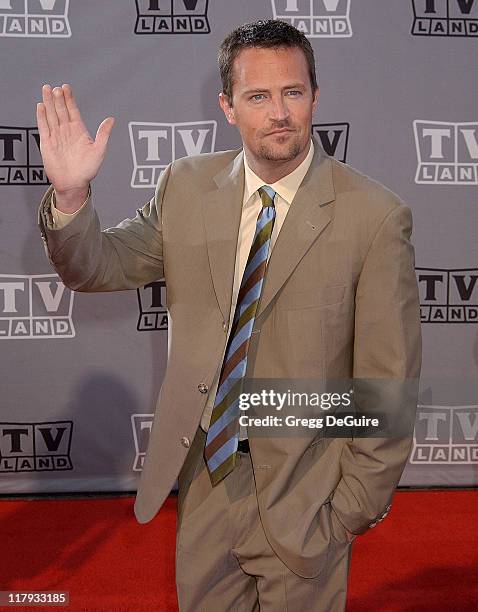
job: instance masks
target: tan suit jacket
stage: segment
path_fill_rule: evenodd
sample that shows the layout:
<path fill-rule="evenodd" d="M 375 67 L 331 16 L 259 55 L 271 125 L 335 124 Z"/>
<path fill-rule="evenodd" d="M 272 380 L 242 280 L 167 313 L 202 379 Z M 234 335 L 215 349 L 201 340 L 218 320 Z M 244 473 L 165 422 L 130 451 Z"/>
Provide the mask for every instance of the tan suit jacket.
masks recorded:
<path fill-rule="evenodd" d="M 421 345 L 418 292 L 414 268 L 414 250 L 409 240 L 412 227 L 411 211 L 390 190 L 327 155 L 316 141 L 314 159 L 294 199 L 271 255 L 248 357 L 248 377 L 292 379 L 417 379 L 420 371 Z M 78 291 L 111 291 L 137 288 L 164 276 L 167 288 L 167 302 L 172 330 L 167 370 L 158 401 L 135 506 L 136 519 L 143 524 L 155 516 L 175 483 L 197 429 L 225 345 L 244 182 L 242 151 L 229 151 L 180 159 L 167 167 L 159 180 L 154 197 L 132 218 L 101 232 L 98 217 L 89 202 L 67 227 L 54 231 L 50 210 L 50 187 L 40 205 L 39 223 L 50 260 L 68 288 Z M 249 436 L 260 514 L 266 536 L 279 557 L 297 574 L 309 577 L 319 574 L 326 561 L 332 535 L 346 542 L 346 531 L 361 534 L 384 515 L 406 463 L 412 434 L 396 438 L 328 438 L 324 436 L 280 437 Z M 413 417 L 417 398 L 411 394 L 399 404 L 404 416 Z"/>

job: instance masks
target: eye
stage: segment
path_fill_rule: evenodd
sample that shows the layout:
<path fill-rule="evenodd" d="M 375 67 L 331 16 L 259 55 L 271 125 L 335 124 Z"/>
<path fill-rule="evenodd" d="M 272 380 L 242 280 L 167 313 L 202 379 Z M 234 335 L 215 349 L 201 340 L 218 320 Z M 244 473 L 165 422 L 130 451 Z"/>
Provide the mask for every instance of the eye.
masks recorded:
<path fill-rule="evenodd" d="M 302 92 L 298 90 L 291 90 L 287 92 L 287 95 L 290 97 L 298 97 L 302 95 Z"/>
<path fill-rule="evenodd" d="M 256 94 L 252 96 L 251 97 L 250 99 L 254 102 L 259 102 L 266 98 L 264 94 Z"/>

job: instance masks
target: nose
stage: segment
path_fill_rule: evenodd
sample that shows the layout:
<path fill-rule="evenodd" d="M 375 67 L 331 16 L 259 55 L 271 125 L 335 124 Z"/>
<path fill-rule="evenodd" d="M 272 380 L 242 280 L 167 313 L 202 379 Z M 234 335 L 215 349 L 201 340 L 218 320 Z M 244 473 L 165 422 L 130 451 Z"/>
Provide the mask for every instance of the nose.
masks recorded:
<path fill-rule="evenodd" d="M 286 120 L 289 116 L 289 110 L 286 101 L 283 96 L 272 97 L 270 109 L 270 118 L 276 121 L 282 121 Z"/>

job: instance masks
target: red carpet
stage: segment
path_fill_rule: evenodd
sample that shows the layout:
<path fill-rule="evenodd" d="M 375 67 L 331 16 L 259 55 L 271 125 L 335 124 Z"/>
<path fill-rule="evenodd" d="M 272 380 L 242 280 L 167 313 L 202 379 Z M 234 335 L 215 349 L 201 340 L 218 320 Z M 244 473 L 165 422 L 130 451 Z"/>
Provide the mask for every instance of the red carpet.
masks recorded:
<path fill-rule="evenodd" d="M 133 514 L 133 498 L 49 501 L 0 501 L 0 539 L 1 545 L 0 572 L 0 590 L 51 590 L 70 592 L 70 611 L 102 610 L 174 612 L 177 608 L 174 584 L 175 498 L 170 498 L 155 520 L 145 525 L 136 524 Z M 478 610 L 478 491 L 401 492 L 395 496 L 392 511 L 385 521 L 355 542 L 354 546 L 347 612 L 457 612 Z"/>

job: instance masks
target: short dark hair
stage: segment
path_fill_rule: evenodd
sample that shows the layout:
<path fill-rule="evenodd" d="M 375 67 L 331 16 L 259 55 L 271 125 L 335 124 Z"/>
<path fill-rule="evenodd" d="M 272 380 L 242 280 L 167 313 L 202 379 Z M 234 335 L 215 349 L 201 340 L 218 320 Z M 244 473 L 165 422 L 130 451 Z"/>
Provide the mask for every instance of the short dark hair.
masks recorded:
<path fill-rule="evenodd" d="M 306 36 L 296 28 L 285 21 L 271 19 L 269 20 L 261 20 L 243 25 L 235 29 L 224 39 L 219 48 L 218 61 L 220 74 L 222 82 L 222 90 L 232 104 L 233 67 L 234 61 L 241 50 L 254 47 L 265 48 L 297 47 L 302 50 L 307 61 L 312 92 L 316 91 L 317 83 L 314 53 L 310 43 Z"/>

